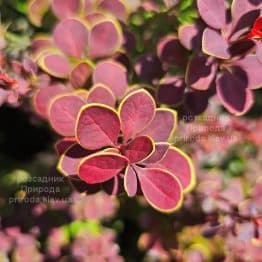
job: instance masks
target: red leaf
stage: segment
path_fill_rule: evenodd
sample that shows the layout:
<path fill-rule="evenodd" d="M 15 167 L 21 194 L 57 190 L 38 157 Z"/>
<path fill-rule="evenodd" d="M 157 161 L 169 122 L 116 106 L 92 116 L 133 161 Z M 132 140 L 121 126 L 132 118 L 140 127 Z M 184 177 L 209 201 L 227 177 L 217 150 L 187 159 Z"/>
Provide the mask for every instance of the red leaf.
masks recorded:
<path fill-rule="evenodd" d="M 139 162 L 148 157 L 154 150 L 154 143 L 151 138 L 150 138 L 146 136 L 141 136 L 137 137 L 129 143 L 128 144 L 121 147 L 121 153 L 129 159 L 130 163 L 134 163 Z"/>
<path fill-rule="evenodd" d="M 81 179 L 88 183 L 92 184 L 101 183 L 107 181 L 117 175 L 124 169 L 125 169 L 128 163 L 128 159 L 120 155 L 113 153 L 98 153 L 89 156 L 82 160 L 79 166 L 78 170 L 78 174 Z"/>
<path fill-rule="evenodd" d="M 172 212 L 178 209 L 181 205 L 183 198 L 183 193 L 181 185 L 177 179 L 177 178 L 167 171 L 161 169 L 155 168 L 140 168 L 136 167 L 135 169 L 140 183 L 143 194 L 146 199 L 151 206 L 158 210 L 162 212 Z"/>
<path fill-rule="evenodd" d="M 82 62 L 76 65 L 71 72 L 70 77 L 70 81 L 73 87 L 78 88 L 84 88 L 92 73 L 92 67 L 91 62 L 85 62 L 87 61 L 83 62 Z"/>
<path fill-rule="evenodd" d="M 154 117 L 155 113 L 155 103 L 152 97 L 147 91 L 143 90 L 139 90 L 130 94 L 124 98 L 119 107 L 120 116 L 123 135 L 125 141 L 126 141 L 142 131 L 150 124 Z"/>
<path fill-rule="evenodd" d="M 106 146 L 112 146 L 116 145 L 117 141 L 120 131 L 120 121 L 118 116 L 116 112 L 111 108 L 105 105 L 91 104 L 82 108 L 78 116 L 77 126 L 76 131 L 76 137 L 80 144 L 85 148 L 93 150 L 102 148 Z"/>

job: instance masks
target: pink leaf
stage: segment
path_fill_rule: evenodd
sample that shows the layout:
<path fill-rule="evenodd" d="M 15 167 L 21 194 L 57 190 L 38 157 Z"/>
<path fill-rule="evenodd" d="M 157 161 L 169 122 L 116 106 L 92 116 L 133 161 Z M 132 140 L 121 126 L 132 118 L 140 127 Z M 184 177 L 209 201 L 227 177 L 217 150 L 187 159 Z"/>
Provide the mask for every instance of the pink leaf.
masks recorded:
<path fill-rule="evenodd" d="M 68 77 L 71 70 L 71 65 L 68 60 L 64 55 L 57 53 L 44 53 L 40 58 L 38 62 L 40 68 L 52 76 L 59 78 L 66 78 Z"/>
<path fill-rule="evenodd" d="M 105 105 L 91 104 L 82 108 L 78 116 L 77 126 L 76 131 L 76 135 L 77 139 L 81 145 L 85 148 L 93 150 L 102 148 L 106 146 L 112 146 L 116 145 L 117 141 L 120 131 L 120 120 L 116 112 L 111 108 Z"/>
<path fill-rule="evenodd" d="M 177 178 L 181 184 L 184 191 L 185 192 L 191 191 L 195 184 L 195 172 L 194 167 L 192 163 L 192 160 L 183 152 L 179 149 L 175 147 L 170 147 L 164 157 L 158 162 L 154 164 L 152 164 L 152 167 L 164 169 L 172 173 L 173 175 L 177 177 Z"/>
<path fill-rule="evenodd" d="M 175 130 L 177 123 L 177 115 L 176 111 L 170 109 L 162 108 L 158 108 L 160 109 L 156 109 L 155 117 L 154 118 L 150 124 L 146 127 L 146 129 L 141 132 L 142 135 L 146 135 L 150 137 L 156 142 L 164 142 L 169 140 Z"/>
<path fill-rule="evenodd" d="M 49 117 L 48 116 L 48 106 L 51 100 L 54 96 L 68 92 L 69 90 L 64 87 L 63 85 L 57 84 L 56 85 L 52 85 L 41 88 L 39 88 L 36 92 L 34 96 L 33 104 L 36 111 L 39 115 L 45 118 Z"/>
<path fill-rule="evenodd" d="M 89 45 L 89 55 L 92 57 L 100 57 L 109 56 L 111 55 L 119 49 L 122 43 L 122 37 L 123 39 L 121 28 L 118 23 L 117 23 L 113 20 L 108 19 L 104 19 L 104 20 L 96 22 L 92 27 L 90 34 Z"/>
<path fill-rule="evenodd" d="M 155 113 L 155 103 L 152 97 L 147 91 L 143 90 L 139 90 L 132 93 L 125 97 L 125 98 L 121 103 L 119 107 L 120 116 L 123 136 L 126 141 L 142 131 L 150 124 L 154 117 Z"/>
<path fill-rule="evenodd" d="M 138 183 L 136 174 L 132 166 L 128 166 L 130 167 L 127 167 L 124 177 L 124 183 L 125 191 L 126 191 L 128 196 L 130 197 L 134 197 L 136 195 L 137 191 Z"/>
<path fill-rule="evenodd" d="M 102 84 L 96 84 L 96 85 L 92 87 L 89 93 L 87 100 L 88 103 L 99 103 L 104 104 L 109 106 L 114 107 L 116 100 L 115 96 L 111 90 L 106 86 Z"/>
<path fill-rule="evenodd" d="M 83 159 L 80 164 L 78 170 L 78 174 L 81 179 L 90 184 L 102 183 L 103 182 L 107 181 L 117 175 L 124 169 L 125 169 L 128 163 L 128 160 L 124 157 L 120 155 L 113 153 L 98 153 L 89 156 Z"/>
<path fill-rule="evenodd" d="M 87 48 L 88 40 L 88 29 L 86 25 L 82 22 L 81 21 L 74 18 L 63 19 L 60 23 L 59 22 L 56 26 L 53 35 L 54 41 L 57 47 L 63 51 L 66 54 L 74 57 L 81 58 L 84 53 L 85 49 Z"/>
<path fill-rule="evenodd" d="M 63 94 L 56 97 L 51 101 L 49 109 L 49 120 L 51 125 L 57 133 L 63 136 L 74 136 L 75 132 L 75 128 L 77 116 L 80 109 L 85 103 L 84 102 L 79 96 L 70 94 Z"/>
<path fill-rule="evenodd" d="M 177 179 L 172 174 L 167 171 L 161 169 L 155 168 L 140 168 L 136 167 L 135 169 L 140 183 L 143 194 L 146 199 L 151 206 L 158 210 L 162 212 L 172 212 L 176 210 L 181 206 L 183 198 L 183 193 L 181 185 Z"/>
<path fill-rule="evenodd" d="M 120 20 L 124 22 L 127 20 L 128 16 L 128 9 L 126 4 L 124 0 L 103 0 L 99 2 L 98 9 L 100 9 L 103 11 L 105 11 L 112 14 L 115 17 Z"/>
<path fill-rule="evenodd" d="M 75 15 L 80 11 L 80 0 L 53 0 L 51 1 L 52 5 L 52 10 L 57 17 L 61 19 L 62 19 L 74 16 Z"/>
<path fill-rule="evenodd" d="M 210 26 L 216 29 L 222 29 L 226 24 L 226 11 L 225 0 L 197 0 L 197 4 L 199 12 L 203 20 Z"/>
<path fill-rule="evenodd" d="M 105 85 L 110 88 L 117 98 L 118 98 L 122 97 L 125 93 L 127 89 L 128 85 L 127 76 L 127 71 L 124 66 L 123 66 L 119 63 L 112 60 L 106 60 L 108 61 L 103 61 L 97 64 L 94 71 L 93 77 L 93 81 L 96 85 L 96 83 L 101 83 Z"/>

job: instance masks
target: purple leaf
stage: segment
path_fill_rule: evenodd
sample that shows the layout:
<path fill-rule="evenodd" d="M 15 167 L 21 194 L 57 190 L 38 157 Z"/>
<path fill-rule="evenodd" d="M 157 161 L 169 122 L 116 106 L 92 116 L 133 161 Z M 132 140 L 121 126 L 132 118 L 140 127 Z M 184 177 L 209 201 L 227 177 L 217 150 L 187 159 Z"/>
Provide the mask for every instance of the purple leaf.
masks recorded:
<path fill-rule="evenodd" d="M 203 20 L 210 26 L 216 29 L 222 29 L 226 24 L 226 11 L 225 0 L 197 0 L 197 4 L 199 12 Z"/>
<path fill-rule="evenodd" d="M 162 65 L 158 57 L 150 54 L 144 54 L 137 58 L 135 62 L 135 71 L 138 76 L 143 80 L 149 83 L 153 83 L 153 82 L 157 81 L 162 78 L 164 74 L 164 69 L 163 71 Z"/>
<path fill-rule="evenodd" d="M 245 72 L 247 79 L 248 88 L 251 89 L 257 89 L 262 87 L 262 67 L 261 63 L 260 63 L 257 55 L 248 55 L 243 58 L 243 59 L 235 61 L 234 65 L 239 67 Z"/>
<path fill-rule="evenodd" d="M 203 35 L 202 44 L 202 49 L 204 53 L 221 59 L 228 59 L 230 58 L 230 54 L 228 50 L 229 47 L 227 42 L 217 31 L 207 28 L 204 31 Z"/>
<path fill-rule="evenodd" d="M 117 98 L 121 98 L 125 93 L 127 89 L 128 85 L 127 76 L 127 70 L 119 63 L 112 60 L 107 60 L 101 62 L 97 64 L 94 70 L 93 77 L 93 82 L 94 84 L 99 83 L 103 84 L 110 88 L 114 94 Z"/>
<path fill-rule="evenodd" d="M 64 86 L 60 84 L 55 84 L 57 85 L 52 85 L 41 88 L 38 89 L 35 94 L 33 102 L 34 108 L 39 115 L 45 118 L 49 117 L 48 116 L 48 107 L 50 102 L 52 98 L 59 94 L 61 94 L 69 92 L 69 90 L 64 87 Z"/>
<path fill-rule="evenodd" d="M 124 22 L 127 20 L 129 11 L 127 6 L 124 0 L 101 0 L 98 5 L 98 9 L 105 11 L 111 14 L 118 19 Z"/>
<path fill-rule="evenodd" d="M 203 24 L 196 23 L 198 24 L 186 24 L 179 27 L 178 32 L 178 36 L 181 43 L 186 49 L 191 50 L 201 50 L 202 42 L 202 35 L 204 28 L 202 25 Z"/>
<path fill-rule="evenodd" d="M 184 93 L 186 86 L 184 80 L 180 78 L 176 77 L 166 77 L 162 79 L 161 78 L 157 91 L 157 99 L 159 103 L 163 104 L 172 105 L 176 105 L 182 102 L 183 101 Z"/>
<path fill-rule="evenodd" d="M 187 60 L 187 54 L 186 50 L 182 47 L 176 35 L 167 35 L 159 41 L 157 48 L 157 52 L 158 56 L 162 62 L 184 68 L 186 66 Z"/>
<path fill-rule="evenodd" d="M 210 86 L 215 77 L 217 70 L 217 65 L 213 60 L 212 58 L 203 56 L 194 56 L 190 61 L 188 65 L 185 78 L 186 78 L 186 82 L 188 86 L 190 86 L 195 89 L 200 90 L 207 90 Z"/>
<path fill-rule="evenodd" d="M 152 155 L 151 155 L 146 159 L 142 162 L 146 164 L 151 164 L 159 162 L 165 155 L 167 152 L 169 148 L 169 144 L 167 143 L 155 143 L 155 149 Z"/>
<path fill-rule="evenodd" d="M 217 87 L 217 94 L 225 108 L 231 113 L 236 115 L 240 115 L 245 113 L 249 110 L 253 103 L 253 99 L 252 90 L 248 89 L 247 86 L 247 81 L 245 81 L 237 76 L 227 71 L 223 72 L 218 78 L 216 83 Z"/>

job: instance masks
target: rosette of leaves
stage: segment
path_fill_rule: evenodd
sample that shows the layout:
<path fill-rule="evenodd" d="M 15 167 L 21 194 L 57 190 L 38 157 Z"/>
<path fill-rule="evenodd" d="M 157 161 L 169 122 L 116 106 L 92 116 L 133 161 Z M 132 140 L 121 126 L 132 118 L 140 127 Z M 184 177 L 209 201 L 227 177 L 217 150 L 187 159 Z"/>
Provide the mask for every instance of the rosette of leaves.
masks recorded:
<path fill-rule="evenodd" d="M 222 0 L 217 1 L 207 0 L 198 0 L 197 4 L 200 15 L 206 24 L 200 23 L 184 25 L 179 28 L 179 38 L 182 44 L 189 50 L 196 51 L 188 65 L 185 79 L 187 85 L 194 89 L 202 91 L 210 89 L 215 85 L 217 95 L 224 107 L 230 112 L 236 115 L 240 115 L 248 111 L 253 103 L 253 96 L 252 89 L 256 89 L 261 87 L 262 83 L 261 73 L 262 69 L 258 54 L 260 49 L 255 47 L 260 45 L 257 40 L 251 39 L 247 36 L 251 27 L 260 14 L 262 6 L 261 1 L 234 0 L 230 8 L 227 8 L 226 1 Z"/>
<path fill-rule="evenodd" d="M 60 19 L 54 28 L 52 37 L 40 36 L 36 37 L 32 44 L 32 48 L 34 57 L 41 69 L 54 77 L 64 79 L 69 79 L 72 86 L 76 88 L 83 87 L 91 76 L 94 65 L 92 61 L 113 55 L 119 50 L 123 43 L 123 35 L 121 27 L 116 17 L 108 15 L 108 12 L 99 11 L 95 12 L 88 11 L 88 6 L 81 7 L 80 1 L 53 1 L 52 5 L 54 12 Z M 121 1 L 115 1 L 115 7 L 110 1 L 100 1 L 99 4 L 101 10 L 108 8 L 115 8 L 116 13 L 121 12 L 126 13 L 127 9 Z M 84 5 L 88 5 L 88 0 Z M 91 8 L 93 11 L 93 3 Z M 119 5 L 117 8 L 117 2 Z"/>
<path fill-rule="evenodd" d="M 28 11 L 27 9 L 29 20 L 36 26 L 41 26 L 44 17 L 50 8 L 52 12 L 59 20 L 71 17 L 80 16 L 87 19 L 91 21 L 95 18 L 104 16 L 104 14 L 108 14 L 115 17 L 121 21 L 125 22 L 129 16 L 130 8 L 128 4 L 125 0 L 100 0 L 98 1 L 90 0 L 43 0 L 30 0 L 28 6 Z"/>
<path fill-rule="evenodd" d="M 128 91 L 127 87 L 128 87 L 127 71 L 125 67 L 119 63 L 110 59 L 109 59 L 98 62 L 94 68 L 92 74 L 92 85 L 89 91 L 85 89 L 78 89 L 74 91 L 76 95 L 77 94 L 84 99 L 89 103 L 94 102 L 107 104 L 108 105 L 114 107 L 117 102 L 117 100 L 122 98 Z M 34 108 L 39 115 L 44 118 L 48 118 L 48 110 L 50 102 L 57 96 L 67 93 L 73 92 L 73 88 L 69 85 L 65 85 L 57 81 L 53 81 L 48 85 L 44 87 L 37 89 L 34 95 L 33 102 Z M 76 81 L 79 83 L 81 82 L 81 76 L 77 75 Z"/>
<path fill-rule="evenodd" d="M 171 212 L 180 207 L 185 193 L 191 190 L 195 182 L 194 168 L 189 157 L 179 149 L 170 145 L 167 141 L 171 137 L 176 125 L 176 112 L 162 108 L 157 108 L 153 99 L 147 91 L 140 89 L 127 94 L 122 100 L 117 110 L 105 103 L 88 103 L 89 95 L 85 100 L 80 94 L 66 94 L 54 98 L 50 104 L 49 111 L 49 120 L 54 129 L 61 135 L 66 138 L 56 145 L 60 156 L 58 169 L 74 183 L 81 187 L 81 191 L 89 193 L 96 192 L 102 188 L 107 192 L 114 195 L 124 191 L 131 197 L 142 193 L 150 205 L 163 212 Z"/>

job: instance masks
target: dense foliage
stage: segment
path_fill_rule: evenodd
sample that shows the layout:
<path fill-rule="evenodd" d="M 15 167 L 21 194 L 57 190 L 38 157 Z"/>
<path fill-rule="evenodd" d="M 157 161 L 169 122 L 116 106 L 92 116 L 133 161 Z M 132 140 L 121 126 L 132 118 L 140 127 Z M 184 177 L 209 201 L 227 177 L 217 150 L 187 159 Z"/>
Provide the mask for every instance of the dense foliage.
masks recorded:
<path fill-rule="evenodd" d="M 29 0 L 15 1 L 2 0 L 1 5 L 0 42 L 0 116 L 3 124 L 0 128 L 0 218 L 0 261 L 193 261 L 252 261 L 261 262 L 262 244 L 262 151 L 261 89 L 262 85 L 262 0 Z"/>

